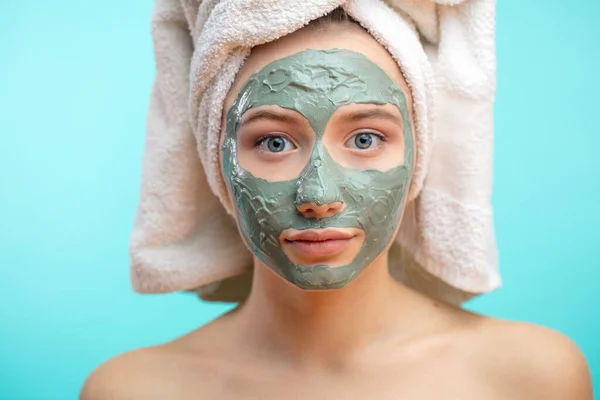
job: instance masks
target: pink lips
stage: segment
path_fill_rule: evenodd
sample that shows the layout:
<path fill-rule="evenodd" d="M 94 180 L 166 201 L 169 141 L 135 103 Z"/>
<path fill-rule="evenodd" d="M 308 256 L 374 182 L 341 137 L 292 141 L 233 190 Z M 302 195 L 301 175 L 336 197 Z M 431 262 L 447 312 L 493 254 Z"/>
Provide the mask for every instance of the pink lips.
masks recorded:
<path fill-rule="evenodd" d="M 334 228 L 328 228 L 326 229 L 312 229 L 297 231 L 285 238 L 285 242 L 291 246 L 297 251 L 309 255 L 321 257 L 331 256 L 341 252 L 355 235 L 351 233 L 338 230 Z"/>

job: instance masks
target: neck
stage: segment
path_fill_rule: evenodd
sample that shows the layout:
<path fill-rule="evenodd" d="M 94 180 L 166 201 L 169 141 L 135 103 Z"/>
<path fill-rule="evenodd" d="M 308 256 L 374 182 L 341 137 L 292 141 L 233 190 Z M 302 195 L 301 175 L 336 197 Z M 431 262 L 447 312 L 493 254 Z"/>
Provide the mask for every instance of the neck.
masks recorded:
<path fill-rule="evenodd" d="M 405 330 L 402 325 L 411 326 L 409 319 L 418 313 L 416 305 L 423 304 L 423 298 L 411 290 L 400 285 L 388 274 L 387 251 L 361 272 L 357 278 L 341 289 L 317 291 L 302 290 L 284 280 L 259 261 L 255 259 L 255 269 L 251 294 L 239 311 L 244 321 L 244 340 L 272 355 L 279 356 L 297 363 L 316 365 L 341 365 L 376 343 L 398 336 L 398 330 Z"/>

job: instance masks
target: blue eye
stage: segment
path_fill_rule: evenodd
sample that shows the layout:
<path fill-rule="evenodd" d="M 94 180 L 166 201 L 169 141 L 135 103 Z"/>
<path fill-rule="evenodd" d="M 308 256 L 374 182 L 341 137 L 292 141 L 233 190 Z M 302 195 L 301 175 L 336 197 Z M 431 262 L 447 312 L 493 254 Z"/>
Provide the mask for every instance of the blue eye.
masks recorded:
<path fill-rule="evenodd" d="M 360 132 L 353 136 L 346 142 L 346 146 L 352 148 L 360 150 L 366 150 L 374 148 L 379 146 L 381 142 L 385 140 L 382 135 L 374 133 L 364 132 Z"/>
<path fill-rule="evenodd" d="M 285 151 L 290 151 L 296 148 L 291 141 L 283 136 L 269 136 L 261 138 L 257 143 L 257 146 L 261 148 L 262 150 L 274 153 L 277 153 Z"/>

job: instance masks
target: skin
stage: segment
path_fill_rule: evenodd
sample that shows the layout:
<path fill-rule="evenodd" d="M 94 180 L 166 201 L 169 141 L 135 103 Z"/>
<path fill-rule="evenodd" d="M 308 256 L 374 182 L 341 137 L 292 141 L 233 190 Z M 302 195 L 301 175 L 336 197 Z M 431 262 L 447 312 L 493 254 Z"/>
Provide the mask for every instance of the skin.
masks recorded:
<path fill-rule="evenodd" d="M 234 197 L 240 231 L 246 243 L 256 257 L 285 279 L 303 289 L 323 290 L 343 287 L 358 276 L 390 243 L 399 224 L 413 166 L 413 134 L 405 94 L 381 68 L 360 54 L 346 50 L 321 51 L 306 50 L 270 63 L 247 80 L 228 113 L 222 157 L 224 172 L 230 191 Z M 284 178 L 274 179 L 272 171 L 286 171 Z"/>
<path fill-rule="evenodd" d="M 365 399 L 557 399 L 592 400 L 591 378 L 585 361 L 576 345 L 563 334 L 538 326 L 489 318 L 440 303 L 399 284 L 389 276 L 385 251 L 354 280 L 339 290 L 307 291 L 293 285 L 256 259 L 252 292 L 246 302 L 233 311 L 184 336 L 162 345 L 135 350 L 110 360 L 95 370 L 84 384 L 80 399 L 85 400 L 158 399 Z M 227 100 L 226 111 L 231 106 L 241 86 L 252 73 L 273 61 L 309 48 L 318 49 L 344 48 L 363 54 L 385 70 L 401 87 L 406 85 L 395 62 L 381 46 L 361 29 L 354 26 L 335 25 L 331 30 L 301 30 L 269 44 L 256 48 L 239 74 Z M 328 213 L 326 207 L 312 212 Z"/>

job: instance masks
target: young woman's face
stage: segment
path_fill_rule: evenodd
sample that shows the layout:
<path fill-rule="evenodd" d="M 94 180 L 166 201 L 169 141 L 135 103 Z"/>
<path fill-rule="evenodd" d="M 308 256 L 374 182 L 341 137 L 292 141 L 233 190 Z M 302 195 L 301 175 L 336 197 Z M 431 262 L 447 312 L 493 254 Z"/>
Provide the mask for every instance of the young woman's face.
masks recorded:
<path fill-rule="evenodd" d="M 255 256 L 284 278 L 304 289 L 324 289 L 341 287 L 353 279 L 376 258 L 385 253 L 398 229 L 414 163 L 414 147 L 409 93 L 395 61 L 375 40 L 359 28 L 341 26 L 345 31 L 340 40 L 338 32 L 303 30 L 255 50 L 239 74 L 227 99 L 221 158 L 224 175 L 235 205 L 240 231 Z"/>

